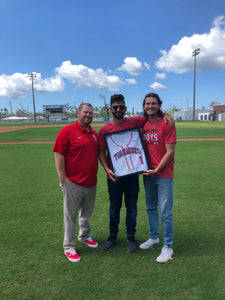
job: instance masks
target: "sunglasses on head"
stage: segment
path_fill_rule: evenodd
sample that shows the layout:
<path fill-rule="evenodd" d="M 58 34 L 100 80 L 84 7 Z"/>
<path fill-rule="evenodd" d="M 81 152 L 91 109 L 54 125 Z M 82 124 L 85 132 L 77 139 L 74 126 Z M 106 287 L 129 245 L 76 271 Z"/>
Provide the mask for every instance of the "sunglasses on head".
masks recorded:
<path fill-rule="evenodd" d="M 111 107 L 115 110 L 118 110 L 118 107 L 121 111 L 122 110 L 125 108 L 125 105 L 115 105 Z"/>

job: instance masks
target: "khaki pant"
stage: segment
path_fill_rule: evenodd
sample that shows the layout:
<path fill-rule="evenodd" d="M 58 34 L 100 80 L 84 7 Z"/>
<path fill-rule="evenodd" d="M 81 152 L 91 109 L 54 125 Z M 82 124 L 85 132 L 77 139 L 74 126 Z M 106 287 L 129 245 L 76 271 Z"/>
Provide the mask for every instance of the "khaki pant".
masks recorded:
<path fill-rule="evenodd" d="M 64 252 L 68 252 L 75 248 L 75 239 L 76 219 L 79 212 L 79 234 L 78 238 L 81 242 L 87 239 L 90 233 L 91 229 L 89 219 L 93 212 L 95 202 L 96 194 L 96 186 L 92 187 L 84 187 L 76 184 L 67 179 L 62 189 L 63 193 L 64 223 L 64 240 L 63 244 Z"/>

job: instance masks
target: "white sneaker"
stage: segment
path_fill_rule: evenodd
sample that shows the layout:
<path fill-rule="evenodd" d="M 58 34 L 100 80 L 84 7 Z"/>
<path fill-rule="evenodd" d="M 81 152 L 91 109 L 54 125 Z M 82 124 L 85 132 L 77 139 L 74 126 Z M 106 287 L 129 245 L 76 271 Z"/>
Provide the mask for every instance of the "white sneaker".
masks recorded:
<path fill-rule="evenodd" d="M 164 263 L 168 262 L 168 261 L 173 259 L 172 257 L 173 253 L 173 249 L 169 247 L 166 245 L 162 248 L 161 253 L 157 258 L 156 261 L 159 263 Z"/>
<path fill-rule="evenodd" d="M 142 249 L 146 249 L 153 248 L 154 243 L 155 244 L 158 244 L 159 242 L 159 238 L 155 239 L 151 239 L 151 238 L 146 241 L 147 242 L 142 243 L 139 247 Z"/>

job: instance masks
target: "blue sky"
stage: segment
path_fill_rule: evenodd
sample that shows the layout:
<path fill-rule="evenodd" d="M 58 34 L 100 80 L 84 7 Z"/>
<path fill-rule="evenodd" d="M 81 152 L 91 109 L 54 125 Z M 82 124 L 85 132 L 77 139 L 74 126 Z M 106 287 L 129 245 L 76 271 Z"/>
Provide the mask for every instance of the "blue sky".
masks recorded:
<path fill-rule="evenodd" d="M 34 82 L 36 111 L 42 111 L 42 104 L 65 104 L 78 105 L 82 102 L 89 102 L 95 106 L 104 106 L 104 98 L 108 104 L 112 94 L 123 93 L 129 111 L 141 111 L 143 97 L 150 92 L 157 92 L 163 101 L 163 108 L 168 109 L 174 105 L 183 109 L 192 108 L 193 99 L 194 63 L 192 51 L 199 47 L 201 52 L 197 57 L 196 90 L 196 108 L 207 107 L 213 101 L 225 104 L 225 5 L 224 0 L 116 0 L 112 1 L 102 0 L 19 0 L 0 0 L 0 109 L 5 107 L 10 111 L 10 101 L 14 112 L 22 105 L 26 109 L 33 113 L 33 105 L 31 85 L 27 73 L 36 73 L 37 78 Z"/>

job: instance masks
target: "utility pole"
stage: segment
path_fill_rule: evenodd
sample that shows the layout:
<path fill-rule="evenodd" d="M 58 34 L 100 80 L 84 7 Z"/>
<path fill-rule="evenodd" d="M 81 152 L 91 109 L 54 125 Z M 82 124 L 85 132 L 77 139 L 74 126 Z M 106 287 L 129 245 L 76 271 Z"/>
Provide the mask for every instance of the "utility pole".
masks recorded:
<path fill-rule="evenodd" d="M 34 84 L 33 82 L 36 78 L 36 74 L 34 73 L 28 73 L 27 78 L 28 76 L 32 83 L 32 88 L 33 102 L 34 115 L 35 125 L 36 123 L 36 114 L 35 105 L 34 90 Z"/>
<path fill-rule="evenodd" d="M 11 113 L 11 115 L 13 115 L 12 106 L 12 102 L 10 100 L 9 104 Z"/>
<path fill-rule="evenodd" d="M 196 73 L 196 57 L 200 52 L 200 48 L 196 49 L 192 52 L 192 58 L 194 55 L 194 83 L 193 98 L 193 121 L 195 121 L 195 89 Z"/>

